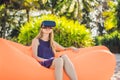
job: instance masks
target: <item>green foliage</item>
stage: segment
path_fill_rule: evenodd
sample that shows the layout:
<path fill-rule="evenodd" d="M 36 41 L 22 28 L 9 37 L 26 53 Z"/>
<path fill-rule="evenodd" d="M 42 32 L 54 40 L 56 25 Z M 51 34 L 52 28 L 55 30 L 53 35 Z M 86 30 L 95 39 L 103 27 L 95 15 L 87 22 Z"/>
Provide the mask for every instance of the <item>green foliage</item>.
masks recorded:
<path fill-rule="evenodd" d="M 78 21 L 68 20 L 64 17 L 61 17 L 61 18 L 54 15 L 44 15 L 38 18 L 35 18 L 28 23 L 27 23 L 23 26 L 21 27 L 19 36 L 18 37 L 18 41 L 23 44 L 25 45 L 29 45 L 31 44 L 31 40 L 37 35 L 40 27 L 40 23 L 44 20 L 54 20 L 56 23 L 56 27 L 54 29 L 55 41 L 56 41 L 62 45 L 65 46 L 73 46 L 73 45 L 77 47 L 82 47 L 89 46 L 93 45 L 93 41 L 91 37 L 90 31 L 87 29 L 86 29 L 84 25 L 80 25 Z"/>
<path fill-rule="evenodd" d="M 117 20 L 117 29 L 120 30 L 120 0 L 117 0 L 117 5 L 116 10 L 117 16 L 116 14 Z"/>
<path fill-rule="evenodd" d="M 51 14 L 56 14 L 60 16 L 64 16 L 63 15 L 70 19 L 78 20 L 76 19 L 81 18 L 79 16 L 83 15 L 79 12 L 80 10 L 80 6 L 77 4 L 80 4 L 79 0 L 75 1 L 76 0 L 41 0 L 43 1 L 38 1 L 42 3 L 43 4 L 40 4 L 41 9 L 47 9 L 45 10 L 50 11 L 53 13 Z"/>
<path fill-rule="evenodd" d="M 3 8 L 4 10 L 5 5 L 0 5 L 0 12 Z"/>
<path fill-rule="evenodd" d="M 40 0 L 17 0 L 19 1 L 15 0 L 11 0 L 11 5 L 10 3 L 9 8 L 14 9 L 19 9 L 17 10 L 22 9 L 34 9 L 39 7 L 38 1 Z"/>
<path fill-rule="evenodd" d="M 0 17 L 0 22 L 3 22 L 2 21 L 1 17 L 2 18 L 4 13 L 5 5 L 0 5 L 0 12 L 1 16 Z M 0 23 L 1 26 L 2 23 Z"/>
<path fill-rule="evenodd" d="M 113 29 L 117 28 L 117 19 L 116 14 L 117 16 L 116 11 L 116 4 L 112 1 L 111 0 L 108 4 L 109 8 L 109 10 L 103 12 L 103 16 L 105 19 L 104 26 L 106 31 L 108 31 L 108 32 Z"/>
<path fill-rule="evenodd" d="M 106 34 L 103 36 L 96 37 L 95 43 L 97 44 L 95 45 L 104 45 L 108 47 L 108 49 L 109 47 L 111 51 L 114 52 L 120 52 L 120 32 L 116 31 L 112 32 L 114 33 Z"/>

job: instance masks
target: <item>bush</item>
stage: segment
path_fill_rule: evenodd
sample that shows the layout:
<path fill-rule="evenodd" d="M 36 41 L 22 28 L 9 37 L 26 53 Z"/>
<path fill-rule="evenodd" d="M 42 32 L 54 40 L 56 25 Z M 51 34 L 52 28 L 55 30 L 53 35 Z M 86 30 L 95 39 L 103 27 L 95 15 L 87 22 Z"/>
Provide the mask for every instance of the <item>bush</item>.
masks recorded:
<path fill-rule="evenodd" d="M 108 47 L 112 52 L 116 53 L 120 53 L 120 33 L 117 31 L 112 32 L 114 33 L 106 34 L 103 36 L 96 37 L 95 41 L 96 43 L 96 45 L 104 45 Z"/>
<path fill-rule="evenodd" d="M 32 19 L 32 20 L 21 27 L 19 36 L 18 37 L 18 42 L 19 42 L 25 45 L 29 45 L 31 44 L 31 40 L 37 35 L 40 27 L 40 23 L 44 20 L 54 20 L 56 23 L 56 27 L 52 30 L 54 30 L 55 40 L 56 41 L 62 45 L 66 47 L 69 46 L 84 47 L 93 45 L 93 41 L 89 30 L 85 28 L 85 26 L 84 25 L 80 25 L 78 21 L 69 20 L 64 17 L 61 17 L 61 18 L 54 15 L 45 15 L 41 16 L 42 17 Z"/>

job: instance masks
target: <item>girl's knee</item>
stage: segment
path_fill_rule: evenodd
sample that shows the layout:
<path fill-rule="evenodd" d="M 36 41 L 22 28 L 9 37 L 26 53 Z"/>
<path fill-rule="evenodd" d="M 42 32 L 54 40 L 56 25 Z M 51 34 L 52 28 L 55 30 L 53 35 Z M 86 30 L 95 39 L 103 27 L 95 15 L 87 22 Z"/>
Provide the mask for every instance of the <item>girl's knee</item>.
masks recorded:
<path fill-rule="evenodd" d="M 61 56 L 61 58 L 66 59 L 70 58 L 65 54 Z"/>
<path fill-rule="evenodd" d="M 61 66 L 59 65 L 63 66 L 63 59 L 61 58 L 56 58 L 54 61 L 55 66 L 56 65 L 58 65 Z"/>

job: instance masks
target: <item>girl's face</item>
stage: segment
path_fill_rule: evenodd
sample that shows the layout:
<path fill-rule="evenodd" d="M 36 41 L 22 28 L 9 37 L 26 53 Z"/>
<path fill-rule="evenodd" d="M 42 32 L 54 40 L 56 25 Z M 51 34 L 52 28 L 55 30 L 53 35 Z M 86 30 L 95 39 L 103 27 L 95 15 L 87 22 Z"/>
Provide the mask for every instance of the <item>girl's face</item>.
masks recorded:
<path fill-rule="evenodd" d="M 50 34 L 52 31 L 52 27 L 42 27 L 42 32 L 46 34 Z"/>

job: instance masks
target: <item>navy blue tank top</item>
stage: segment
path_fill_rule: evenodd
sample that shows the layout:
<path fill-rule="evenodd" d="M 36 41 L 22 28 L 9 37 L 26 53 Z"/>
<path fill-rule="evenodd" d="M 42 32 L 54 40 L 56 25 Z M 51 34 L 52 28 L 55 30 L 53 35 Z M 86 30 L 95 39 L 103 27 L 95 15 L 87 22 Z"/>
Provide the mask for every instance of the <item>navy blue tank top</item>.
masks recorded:
<path fill-rule="evenodd" d="M 50 41 L 44 41 L 40 39 L 39 40 L 40 45 L 38 47 L 38 56 L 45 59 L 50 59 L 48 58 L 54 57 L 54 53 L 50 45 Z"/>

